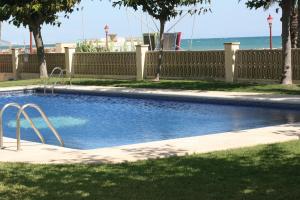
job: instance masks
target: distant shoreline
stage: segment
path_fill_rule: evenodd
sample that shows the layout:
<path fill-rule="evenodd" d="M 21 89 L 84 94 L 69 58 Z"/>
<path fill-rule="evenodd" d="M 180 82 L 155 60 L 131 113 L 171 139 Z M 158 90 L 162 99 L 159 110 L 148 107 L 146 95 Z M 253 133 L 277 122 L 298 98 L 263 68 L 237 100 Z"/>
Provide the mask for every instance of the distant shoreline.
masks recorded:
<path fill-rule="evenodd" d="M 194 39 L 208 40 L 213 39 L 230 39 L 241 38 L 239 39 L 248 38 L 269 38 L 269 36 L 244 36 L 240 37 L 236 36 L 238 37 L 220 37 L 212 38 L 214 37 L 210 38 L 192 38 Z M 187 38 L 183 37 L 182 40 L 190 40 L 191 38 Z M 281 39 L 281 36 L 275 35 L 277 36 L 273 36 L 273 37 L 277 38 L 275 37 L 280 37 Z"/>
<path fill-rule="evenodd" d="M 259 36 L 255 37 L 251 36 L 252 37 L 240 37 L 218 38 L 209 38 L 191 39 L 183 38 L 182 41 L 181 46 L 182 50 L 213 50 L 224 49 L 224 43 L 229 42 L 240 42 L 241 44 L 240 48 L 243 49 L 265 49 L 269 48 L 269 37 L 267 36 Z M 276 48 L 281 48 L 281 36 L 273 36 L 273 47 Z M 47 48 L 54 48 L 56 44 L 45 44 L 46 49 Z M 13 48 L 24 48 L 24 45 L 12 45 Z M 7 49 L 7 46 L 0 46 L 0 49 Z M 26 45 L 26 48 L 29 48 L 29 45 Z"/>

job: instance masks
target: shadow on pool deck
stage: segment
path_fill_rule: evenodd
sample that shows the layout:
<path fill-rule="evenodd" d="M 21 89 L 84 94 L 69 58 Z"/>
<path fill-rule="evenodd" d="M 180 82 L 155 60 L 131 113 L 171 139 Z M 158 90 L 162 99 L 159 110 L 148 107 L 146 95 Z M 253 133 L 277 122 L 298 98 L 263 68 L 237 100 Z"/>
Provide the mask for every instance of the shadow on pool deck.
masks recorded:
<path fill-rule="evenodd" d="M 286 103 L 294 103 L 299 104 L 300 100 L 300 93 L 297 95 L 278 94 L 266 93 L 259 93 L 251 92 L 253 93 L 243 92 L 232 92 L 216 91 L 194 90 L 167 89 L 151 88 L 133 88 L 111 87 L 98 87 L 92 86 L 88 88 L 81 86 L 73 86 L 67 89 L 82 90 L 88 92 L 98 92 L 101 94 L 116 96 L 124 96 L 131 97 L 129 96 L 137 97 L 141 97 L 143 96 L 149 98 L 153 95 L 158 99 L 158 96 L 165 97 L 171 97 L 171 99 L 175 97 L 184 98 L 180 100 L 188 99 L 187 98 L 191 99 L 196 98 L 207 98 L 207 97 L 211 100 L 215 99 L 214 98 L 218 99 L 222 98 L 227 99 L 237 100 L 242 99 L 250 101 L 259 99 L 261 100 L 279 102 Z M 65 89 L 67 88 L 59 88 L 56 89 Z"/>
<path fill-rule="evenodd" d="M 286 126 L 286 130 L 281 130 L 275 131 L 272 133 L 279 134 L 289 136 L 297 136 L 299 139 L 300 141 L 300 125 L 298 124 L 294 124 L 290 125 L 291 124 L 287 125 L 283 125 Z M 292 129 L 290 129 L 291 126 L 295 128 L 299 128 L 298 130 Z"/>
<path fill-rule="evenodd" d="M 171 145 L 163 145 L 160 147 L 146 147 L 130 148 L 126 148 L 114 149 L 116 148 L 108 149 L 101 149 L 90 152 L 88 151 L 82 151 L 78 153 L 78 150 L 72 151 L 62 152 L 61 153 L 65 159 L 54 159 L 49 162 L 54 163 L 58 162 L 63 163 L 103 163 L 114 163 L 127 162 L 130 160 L 137 161 L 139 160 L 152 159 L 168 157 L 183 155 L 187 155 L 188 151 L 174 147 Z M 61 152 L 56 150 L 52 149 L 47 149 L 52 152 L 55 151 Z"/>
<path fill-rule="evenodd" d="M 185 148 L 180 148 L 176 145 L 165 143 L 158 145 L 151 146 L 153 145 L 146 146 L 147 144 L 140 146 L 131 146 L 111 148 L 107 148 L 89 151 L 82 151 L 79 155 L 77 151 L 73 151 L 63 152 L 64 157 L 68 157 L 64 160 L 59 159 L 50 161 L 54 163 L 64 161 L 62 162 L 69 163 L 118 163 L 122 162 L 135 161 L 149 159 L 164 158 L 176 156 L 182 156 L 190 154 L 190 150 Z M 280 135 L 292 137 L 296 136 L 300 139 L 300 124 L 288 124 L 286 125 L 281 125 L 281 130 L 279 129 L 271 132 Z M 242 131 L 238 131 L 235 133 L 247 133 L 247 130 L 243 130 Z M 49 151 L 53 151 L 53 149 L 49 149 Z"/>
<path fill-rule="evenodd" d="M 187 151 L 183 149 L 176 149 L 171 145 L 165 145 L 163 146 L 158 148 L 156 147 L 152 147 L 134 148 L 123 149 L 121 150 L 127 152 L 131 155 L 138 159 L 143 159 L 146 157 L 151 159 L 155 158 L 168 157 L 172 156 L 181 155 L 187 154 Z"/>
<path fill-rule="evenodd" d="M 56 146 L 50 146 L 37 143 L 28 142 L 24 141 L 21 144 L 21 152 L 17 152 L 16 144 L 15 140 L 11 139 L 9 141 L 5 141 L 5 148 L 2 150 L 0 150 L 0 154 L 5 161 L 5 157 L 9 160 L 14 162 L 45 163 L 67 163 L 65 164 L 74 163 L 116 163 L 141 160 L 175 156 L 178 155 L 184 155 L 188 153 L 188 151 L 168 144 L 162 144 L 158 146 L 157 145 L 153 147 L 151 145 L 147 146 L 147 143 L 140 146 L 138 145 L 118 147 L 107 148 L 103 148 L 92 150 L 81 150 L 65 148 L 61 148 Z M 12 157 L 8 156 L 6 155 L 11 155 Z"/>
<path fill-rule="evenodd" d="M 16 150 L 16 143 L 14 139 L 6 139 L 5 142 L 6 149 L 0 151 L 0 160 L 4 162 L 17 162 L 40 163 L 49 163 L 53 164 L 62 163 L 70 164 L 75 163 L 109 163 L 132 162 L 139 160 L 152 159 L 165 157 L 180 156 L 188 154 L 212 152 L 235 148 L 239 148 L 261 144 L 267 144 L 300 139 L 300 124 L 285 124 L 287 125 L 274 126 L 262 128 L 239 131 L 203 136 L 170 140 L 147 143 L 132 145 L 117 147 L 96 149 L 92 150 L 78 150 L 27 142 L 22 142 L 21 146 L 24 151 L 18 152 Z"/>

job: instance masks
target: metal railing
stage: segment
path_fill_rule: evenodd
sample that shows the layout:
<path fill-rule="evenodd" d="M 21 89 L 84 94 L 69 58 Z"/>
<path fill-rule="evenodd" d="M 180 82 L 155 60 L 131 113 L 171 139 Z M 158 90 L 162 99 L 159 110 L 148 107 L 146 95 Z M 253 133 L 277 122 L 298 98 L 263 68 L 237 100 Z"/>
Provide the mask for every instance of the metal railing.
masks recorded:
<path fill-rule="evenodd" d="M 19 111 L 21 108 L 21 106 L 19 104 L 15 103 L 11 103 L 7 104 L 1 109 L 0 114 L 0 148 L 3 148 L 3 137 L 4 133 L 3 128 L 3 115 L 6 109 L 11 108 L 9 107 L 14 107 L 18 109 Z M 25 118 L 30 124 L 33 129 L 43 144 L 45 144 L 45 142 L 44 138 L 36 127 L 33 122 L 25 111 L 22 112 L 22 113 Z"/>
<path fill-rule="evenodd" d="M 55 81 L 54 81 L 51 88 L 52 94 L 54 94 L 54 90 L 55 86 L 59 83 L 58 82 L 62 81 L 63 83 L 65 82 L 64 75 L 64 74 L 68 72 L 67 71 L 59 67 L 55 67 L 52 71 L 50 75 L 49 76 L 49 77 L 44 84 L 44 94 L 46 94 L 47 86 L 52 78 L 54 78 L 55 72 L 57 71 L 59 72 L 57 78 L 56 76 L 57 80 Z M 70 76 L 69 81 L 70 81 L 70 85 L 72 85 L 71 78 Z"/>
<path fill-rule="evenodd" d="M 20 118 L 22 114 L 29 123 L 43 144 L 45 144 L 45 142 L 44 138 L 37 128 L 36 127 L 31 119 L 28 115 L 25 110 L 28 108 L 33 108 L 39 112 L 42 118 L 43 118 L 47 125 L 53 133 L 62 146 L 64 146 L 64 142 L 59 134 L 44 112 L 38 105 L 34 104 L 28 104 L 21 106 L 19 104 L 15 103 L 11 103 L 7 104 L 1 109 L 0 114 L 0 149 L 4 148 L 3 147 L 3 138 L 4 134 L 3 129 L 3 116 L 4 112 L 7 108 L 12 107 L 18 108 L 18 111 L 16 119 L 16 130 L 17 148 L 18 152 L 21 148 L 21 123 Z"/>

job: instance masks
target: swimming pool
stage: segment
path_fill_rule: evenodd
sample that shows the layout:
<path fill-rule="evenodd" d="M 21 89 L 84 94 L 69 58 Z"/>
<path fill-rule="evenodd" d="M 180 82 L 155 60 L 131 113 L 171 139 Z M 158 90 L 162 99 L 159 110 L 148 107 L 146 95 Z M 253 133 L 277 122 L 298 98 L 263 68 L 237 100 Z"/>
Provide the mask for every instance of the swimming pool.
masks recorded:
<path fill-rule="evenodd" d="M 293 109 L 266 108 L 262 107 L 234 105 L 228 105 L 205 103 L 198 103 L 163 100 L 90 95 L 70 94 L 45 95 L 40 93 L 32 92 L 20 92 L 18 93 L 8 93 L 0 95 L 0 107 L 4 106 L 7 103 L 16 102 L 20 104 L 33 103 L 38 105 L 43 109 L 62 137 L 66 147 L 77 149 L 92 149 L 104 147 L 109 147 L 146 142 L 194 136 L 205 135 L 217 133 L 276 125 L 300 121 L 299 110 Z M 28 113 L 31 117 L 44 136 L 47 144 L 60 145 L 35 110 L 27 109 Z M 17 110 L 11 107 L 4 115 L 4 132 L 6 137 L 15 138 L 15 118 Z M 22 119 L 21 139 L 39 142 L 37 137 L 26 121 Z"/>

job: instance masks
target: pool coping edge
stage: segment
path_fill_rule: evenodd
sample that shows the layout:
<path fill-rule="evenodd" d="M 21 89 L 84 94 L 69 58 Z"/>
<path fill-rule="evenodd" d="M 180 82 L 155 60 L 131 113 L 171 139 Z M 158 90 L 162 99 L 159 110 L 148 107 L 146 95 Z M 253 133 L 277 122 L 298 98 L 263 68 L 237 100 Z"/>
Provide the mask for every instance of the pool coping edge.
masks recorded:
<path fill-rule="evenodd" d="M 27 160 L 24 162 L 35 163 L 79 163 L 102 162 L 115 163 L 140 160 L 159 157 L 166 157 L 174 155 L 182 155 L 194 153 L 204 153 L 214 151 L 251 146 L 261 144 L 265 144 L 295 140 L 300 138 L 299 134 L 291 135 L 285 135 L 280 137 L 276 134 L 270 135 L 268 132 L 268 137 L 277 137 L 274 140 L 269 138 L 268 142 L 264 141 L 256 141 L 250 145 L 240 145 L 236 146 L 231 144 L 226 148 L 222 149 L 216 148 L 212 149 L 208 148 L 209 151 L 203 150 L 185 150 L 178 152 L 180 148 L 180 144 L 178 145 L 181 141 L 188 141 L 187 143 L 192 142 L 196 140 L 200 142 L 208 137 L 218 138 L 220 137 L 226 140 L 226 136 L 233 134 L 235 135 L 237 132 L 233 131 L 232 132 L 220 133 L 204 136 L 200 136 L 181 138 L 129 145 L 107 148 L 102 148 L 90 150 L 80 150 L 65 148 L 61 148 L 51 145 L 42 146 L 39 144 L 26 141 L 22 141 L 31 146 L 35 146 L 39 149 L 47 149 L 60 152 L 73 152 L 83 159 L 67 159 L 67 158 L 55 160 L 55 159 L 40 162 L 37 160 Z M 268 96 L 261 96 L 261 94 L 246 94 L 238 95 L 235 93 L 232 95 L 222 96 L 224 93 L 211 93 L 203 92 L 197 93 L 189 91 L 160 90 L 119 88 L 103 87 L 94 87 L 79 86 L 64 87 L 57 87 L 55 91 L 91 92 L 96 94 L 119 95 L 123 96 L 134 95 L 142 97 L 149 97 L 170 98 L 184 101 L 187 99 L 193 101 L 198 101 L 218 99 L 219 102 L 224 100 L 237 102 L 239 101 L 259 103 L 272 103 L 276 105 L 285 105 L 300 106 L 300 96 L 272 95 L 273 99 Z M 135 157 L 130 157 L 127 159 L 117 158 L 117 155 L 112 156 L 114 159 L 100 159 L 96 155 L 111 151 L 120 151 L 126 149 L 135 149 L 142 152 L 145 151 L 145 147 L 154 145 L 158 150 L 160 145 L 170 147 L 169 153 L 158 154 L 149 156 L 147 152 L 144 155 Z M 286 126 L 291 130 L 291 123 L 277 126 L 266 127 L 255 129 L 249 129 L 238 132 L 251 133 L 262 130 L 275 129 L 279 127 Z M 38 90 L 44 89 L 40 86 L 28 86 L 24 87 L 5 88 L 5 91 Z M 292 129 L 298 131 L 300 124 L 296 124 Z M 177 150 L 172 151 L 172 145 L 174 141 Z M 86 159 L 89 155 L 93 155 L 96 159 Z M 18 160 L 11 160 L 13 162 L 22 162 L 21 158 Z M 5 140 L 9 140 L 11 144 L 14 139 L 5 138 Z M 26 147 L 23 151 L 27 150 L 32 153 L 32 151 Z M 186 145 L 183 149 L 189 149 Z M 256 137 L 263 137 L 260 135 L 256 135 Z M 0 158 L 0 161 L 5 162 L 4 160 Z M 246 136 L 251 139 L 251 135 Z M 155 152 L 155 148 L 150 150 Z M 0 155 L 4 153 L 0 150 Z M 1 88 L 0 92 L 4 91 Z M 10 162 L 9 158 L 6 161 Z M 22 154 L 23 152 L 16 152 Z M 239 138 L 236 142 L 240 140 Z"/>

